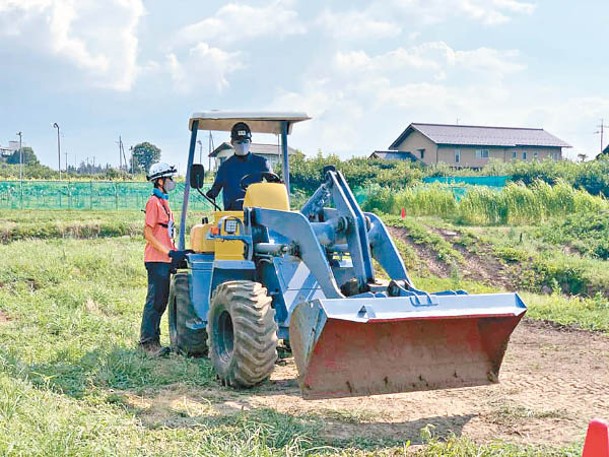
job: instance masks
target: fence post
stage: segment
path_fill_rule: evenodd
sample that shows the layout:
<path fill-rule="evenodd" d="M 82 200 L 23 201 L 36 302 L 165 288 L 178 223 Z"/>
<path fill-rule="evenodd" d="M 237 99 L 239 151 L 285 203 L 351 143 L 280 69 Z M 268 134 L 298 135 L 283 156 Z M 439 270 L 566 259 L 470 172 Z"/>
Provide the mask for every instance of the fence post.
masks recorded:
<path fill-rule="evenodd" d="M 92 204 L 93 194 L 93 189 L 92 180 L 90 180 L 90 209 L 92 209 L 93 203 Z"/>

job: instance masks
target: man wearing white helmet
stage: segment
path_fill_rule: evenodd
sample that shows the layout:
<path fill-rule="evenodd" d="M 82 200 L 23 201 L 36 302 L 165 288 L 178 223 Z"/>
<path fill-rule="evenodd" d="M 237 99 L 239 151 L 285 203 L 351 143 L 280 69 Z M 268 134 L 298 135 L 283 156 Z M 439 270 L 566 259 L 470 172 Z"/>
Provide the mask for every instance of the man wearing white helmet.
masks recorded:
<path fill-rule="evenodd" d="M 184 261 L 187 251 L 177 251 L 173 240 L 174 230 L 174 218 L 168 203 L 169 193 L 176 187 L 173 178 L 177 170 L 166 163 L 161 162 L 151 165 L 147 179 L 154 184 L 153 192 L 146 205 L 144 235 L 146 242 L 144 258 L 148 281 L 148 291 L 142 317 L 139 346 L 151 356 L 161 356 L 169 354 L 169 348 L 160 346 L 160 320 L 167 306 L 171 273 L 174 268 Z"/>

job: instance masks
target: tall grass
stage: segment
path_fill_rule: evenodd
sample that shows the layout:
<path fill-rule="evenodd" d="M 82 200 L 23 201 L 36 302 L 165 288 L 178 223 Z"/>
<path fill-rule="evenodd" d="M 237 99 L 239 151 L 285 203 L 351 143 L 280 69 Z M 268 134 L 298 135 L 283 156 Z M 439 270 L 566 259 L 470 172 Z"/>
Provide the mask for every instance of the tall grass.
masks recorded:
<path fill-rule="evenodd" d="M 559 180 L 558 184 L 552 185 L 542 181 L 536 181 L 530 186 L 518 183 L 511 183 L 499 192 L 486 187 L 476 186 L 470 187 L 461 199 L 457 199 L 450 188 L 442 185 L 420 186 L 405 189 L 398 192 L 380 188 L 371 193 L 370 197 L 363 205 L 364 209 L 391 214 L 399 214 L 402 207 L 409 216 L 438 216 L 467 225 L 495 225 L 499 224 L 528 225 L 535 225 L 556 217 L 561 217 L 576 213 L 593 212 L 609 209 L 609 203 L 604 197 L 594 196 L 585 191 L 574 188 L 565 182 Z"/>

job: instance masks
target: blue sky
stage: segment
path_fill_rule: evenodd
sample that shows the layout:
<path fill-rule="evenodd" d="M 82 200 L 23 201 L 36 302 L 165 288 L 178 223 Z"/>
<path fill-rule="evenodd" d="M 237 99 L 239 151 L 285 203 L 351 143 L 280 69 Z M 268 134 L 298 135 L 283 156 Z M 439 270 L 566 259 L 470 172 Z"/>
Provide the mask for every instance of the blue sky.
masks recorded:
<path fill-rule="evenodd" d="M 289 144 L 312 156 L 320 150 L 345 157 L 369 155 L 373 150 L 386 148 L 411 122 L 451 123 L 529 127 L 542 127 L 574 146 L 567 152 L 572 158 L 583 152 L 592 158 L 599 151 L 600 137 L 594 133 L 603 116 L 609 125 L 606 18 L 609 14 L 608 1 L 518 0 L 386 0 L 382 1 L 308 0 L 197 1 L 133 0 L 0 0 L 0 146 L 16 139 L 16 131 L 22 131 L 25 144 L 32 146 L 43 163 L 57 168 L 56 122 L 60 125 L 63 151 L 71 164 L 86 159 L 118 165 L 118 138 L 121 134 L 126 147 L 147 140 L 162 148 L 162 159 L 184 167 L 189 137 L 186 124 L 191 113 L 208 109 L 306 111 L 314 120 L 295 127 Z M 217 132 L 214 136 L 216 146 L 227 137 Z M 274 138 L 254 137 L 254 141 L 274 142 Z"/>

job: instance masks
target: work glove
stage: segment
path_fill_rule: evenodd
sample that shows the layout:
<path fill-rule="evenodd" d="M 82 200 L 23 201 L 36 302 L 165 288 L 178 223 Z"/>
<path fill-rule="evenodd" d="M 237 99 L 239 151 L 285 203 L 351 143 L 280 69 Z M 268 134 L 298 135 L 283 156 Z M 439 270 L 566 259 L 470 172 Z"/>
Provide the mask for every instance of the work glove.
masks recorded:
<path fill-rule="evenodd" d="M 182 268 L 186 267 L 185 261 L 187 256 L 185 255 L 190 254 L 195 252 L 191 250 L 171 250 L 168 254 L 171 260 L 172 266 L 174 268 Z"/>

